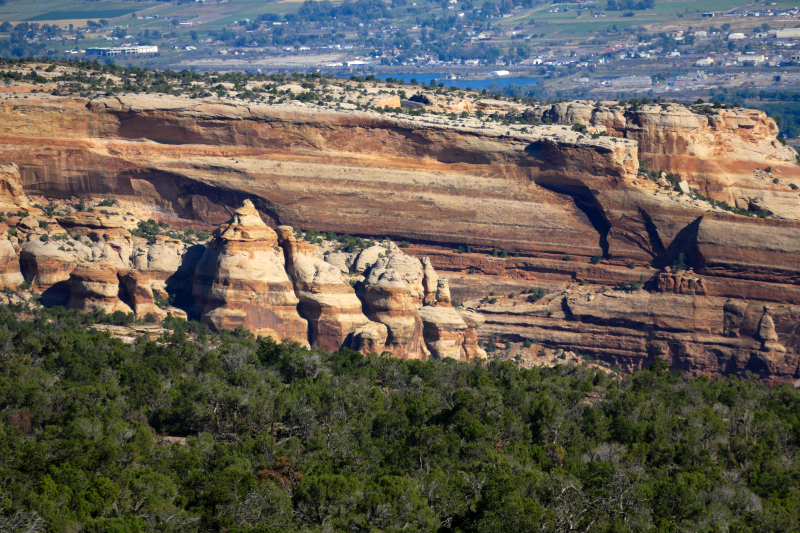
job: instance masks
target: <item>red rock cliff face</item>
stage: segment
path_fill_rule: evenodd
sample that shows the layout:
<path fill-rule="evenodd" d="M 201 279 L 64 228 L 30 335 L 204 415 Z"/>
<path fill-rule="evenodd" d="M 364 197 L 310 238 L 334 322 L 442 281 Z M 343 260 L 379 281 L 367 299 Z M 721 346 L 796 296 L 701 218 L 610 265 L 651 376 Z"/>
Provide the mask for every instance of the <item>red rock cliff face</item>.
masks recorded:
<path fill-rule="evenodd" d="M 528 134 L 473 130 L 353 113 L 346 114 L 282 106 L 234 106 L 166 98 L 145 100 L 134 97 L 87 102 L 50 100 L 12 109 L 1 105 L 0 158 L 19 161 L 26 188 L 45 194 L 110 194 L 138 200 L 177 217 L 222 224 L 245 197 L 252 198 L 271 226 L 282 224 L 342 232 L 381 235 L 428 242 L 504 248 L 524 252 L 613 257 L 670 264 L 677 248 L 692 247 L 696 223 L 710 207 L 677 202 L 674 197 L 653 194 L 654 184 L 637 180 L 638 158 L 649 159 L 651 167 L 675 171 L 685 155 L 687 168 L 715 164 L 713 172 L 683 172 L 690 185 L 732 205 L 756 205 L 792 220 L 799 217 L 797 202 L 787 185 L 753 178 L 753 169 L 771 162 L 789 178 L 798 171 L 786 149 L 774 140 L 774 122 L 744 109 L 705 116 L 679 106 L 650 106 L 637 111 L 574 104 L 572 111 L 545 109 L 558 120 L 591 121 L 628 140 L 589 137 L 558 126 L 541 126 Z M 664 165 L 652 159 L 664 155 Z"/>
<path fill-rule="evenodd" d="M 585 333 L 600 324 L 630 324 L 630 330 L 666 327 L 664 301 L 698 306 L 699 298 L 719 298 L 757 309 L 770 302 L 786 306 L 775 310 L 770 319 L 786 355 L 763 367 L 784 377 L 796 376 L 794 306 L 800 303 L 800 221 L 797 195 L 788 187 L 800 176 L 792 153 L 775 140 L 775 123 L 753 110 L 705 110 L 668 105 L 628 107 L 574 103 L 531 109 L 530 113 L 565 125 L 538 126 L 525 133 L 517 130 L 475 129 L 361 113 L 338 113 L 299 106 L 238 106 L 173 98 L 120 97 L 91 101 L 31 98 L 13 107 L 0 106 L 0 161 L 17 161 L 26 190 L 55 197 L 78 194 L 112 196 L 137 200 L 170 218 L 225 223 L 246 197 L 270 227 L 283 224 L 352 234 L 390 236 L 424 245 L 435 267 L 450 274 L 453 293 L 468 292 L 478 274 L 533 281 L 552 280 L 612 285 L 641 279 L 658 289 L 657 272 L 683 255 L 704 289 L 663 280 L 663 288 L 644 305 L 652 322 L 632 321 L 626 308 L 598 309 L 607 295 L 584 308 L 564 302 L 540 337 L 554 345 L 583 346 L 627 338 L 612 327 L 601 341 Z M 296 290 L 306 291 L 310 310 L 320 298 L 288 281 L 285 271 L 275 287 L 240 282 L 232 259 L 250 251 L 252 242 L 217 238 L 198 267 L 194 290 L 206 323 L 219 327 L 244 326 L 299 340 L 309 332 L 297 312 Z M 448 323 L 430 309 L 426 327 L 416 311 L 431 293 L 384 275 L 389 259 L 372 266 L 359 290 L 365 316 L 388 327 L 388 350 L 403 357 L 428 357 L 425 338 L 444 353 L 478 354 L 474 332 L 511 332 L 517 323 L 538 324 L 535 316 L 509 312 L 510 319 Z M 630 369 L 663 352 L 678 366 L 698 361 L 697 371 L 725 373 L 729 359 L 733 369 L 747 368 L 744 354 L 714 359 L 715 348 L 703 351 L 693 326 L 683 320 L 681 327 L 689 336 L 662 352 L 656 339 L 624 351 L 633 362 L 617 361 Z M 661 188 L 637 175 L 640 158 L 655 170 L 678 173 L 688 186 L 733 205 L 776 215 L 766 221 L 740 216 Z M 282 333 L 246 309 L 248 293 L 285 294 L 256 307 L 285 306 L 292 326 Z M 75 264 L 41 262 L 41 271 L 62 282 Z M 574 345 L 546 333 L 552 328 L 577 327 Z M 612 136 L 598 138 L 570 130 L 572 123 L 585 123 Z M 493 248 L 521 253 L 521 258 L 486 258 Z M 748 317 L 744 328 L 751 342 L 761 342 Z M 257 241 L 281 255 L 272 234 Z M 459 255 L 446 251 L 459 245 L 472 247 L 475 253 Z M 381 332 L 372 331 L 369 342 L 381 346 Z M 45 257 L 34 244 L 27 243 L 32 257 Z M 602 265 L 590 265 L 592 255 L 606 258 Z M 715 310 L 714 329 L 726 321 Z"/>
<path fill-rule="evenodd" d="M 795 163 L 797 152 L 777 141 L 778 125 L 760 110 L 737 108 L 716 108 L 706 105 L 685 106 L 667 103 L 634 107 L 615 103 L 571 102 L 537 107 L 527 112 L 531 117 L 546 118 L 560 124 L 582 124 L 595 127 L 613 136 L 637 141 L 639 159 L 646 161 L 650 169 L 676 174 L 690 186 L 717 200 L 745 208 L 759 203 L 768 211 L 796 220 L 800 217 L 795 195 L 786 182 L 778 186 L 770 182 L 773 177 L 799 179 L 800 174 Z M 764 176 L 761 171 L 766 168 L 774 168 L 775 176 Z"/>
<path fill-rule="evenodd" d="M 592 255 L 602 252 L 599 232 L 587 210 L 592 202 L 592 187 L 627 188 L 638 167 L 634 144 L 584 137 L 558 127 L 532 135 L 504 135 L 476 130 L 463 130 L 361 114 L 341 114 L 276 106 L 251 108 L 165 99 L 156 107 L 146 101 L 109 99 L 90 103 L 49 101 L 23 111 L 0 107 L 0 116 L 8 121 L 0 130 L 0 158 L 18 161 L 27 189 L 49 195 L 111 194 L 144 202 L 181 217 L 222 224 L 243 198 L 251 198 L 272 225 L 283 224 L 352 233 L 385 234 L 435 242 L 466 240 L 475 245 L 493 246 L 500 241 L 519 249 L 541 249 Z"/>

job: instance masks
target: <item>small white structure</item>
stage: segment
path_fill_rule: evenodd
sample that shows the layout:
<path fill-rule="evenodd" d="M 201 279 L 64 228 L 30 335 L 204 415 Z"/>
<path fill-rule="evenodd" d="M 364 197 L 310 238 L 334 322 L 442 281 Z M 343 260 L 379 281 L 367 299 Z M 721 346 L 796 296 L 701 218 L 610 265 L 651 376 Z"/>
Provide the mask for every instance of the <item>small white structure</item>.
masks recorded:
<path fill-rule="evenodd" d="M 763 55 L 752 54 L 754 55 L 745 55 L 737 57 L 737 62 L 741 64 L 746 63 L 751 63 L 758 64 L 763 63 L 767 58 Z"/>
<path fill-rule="evenodd" d="M 800 28 L 789 28 L 787 29 L 780 29 L 775 32 L 775 38 L 800 38 Z"/>
<path fill-rule="evenodd" d="M 729 41 L 734 40 L 741 40 L 746 38 L 745 34 L 737 32 L 738 33 L 730 33 L 727 37 Z"/>
<path fill-rule="evenodd" d="M 158 46 L 122 46 L 124 47 L 104 48 L 88 48 L 86 53 L 91 54 L 98 54 L 104 56 L 115 56 L 131 54 L 149 54 L 158 53 Z"/>
<path fill-rule="evenodd" d="M 488 76 L 493 77 L 499 77 L 506 76 L 510 74 L 510 72 L 506 70 L 499 70 L 495 71 L 489 72 Z"/>

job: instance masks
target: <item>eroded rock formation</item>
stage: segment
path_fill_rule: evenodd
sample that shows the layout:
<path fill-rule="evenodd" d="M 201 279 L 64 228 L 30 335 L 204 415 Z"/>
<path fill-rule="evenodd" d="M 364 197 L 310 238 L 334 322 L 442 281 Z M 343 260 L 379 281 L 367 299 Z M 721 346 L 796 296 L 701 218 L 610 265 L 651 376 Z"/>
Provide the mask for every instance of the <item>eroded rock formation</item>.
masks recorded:
<path fill-rule="evenodd" d="M 98 310 L 108 314 L 120 311 L 127 314 L 134 311 L 120 299 L 121 287 L 118 272 L 112 268 L 89 268 L 81 267 L 73 270 L 69 275 L 70 297 L 67 307 L 87 312 Z"/>
<path fill-rule="evenodd" d="M 422 265 L 419 259 L 399 253 L 394 253 L 390 256 L 377 259 L 365 272 L 365 278 L 358 290 L 358 295 L 364 305 L 364 311 L 369 318 L 386 326 L 388 330 L 386 347 L 394 356 L 403 358 L 426 359 L 429 354 L 422 337 L 422 322 L 417 311 L 421 306 L 424 298 Z"/>
<path fill-rule="evenodd" d="M 529 131 L 467 121 L 463 128 L 426 117 L 415 119 L 309 108 L 300 104 L 239 106 L 166 97 L 148 98 L 133 96 L 92 100 L 33 98 L 0 108 L 0 161 L 17 161 L 25 189 L 52 197 L 86 194 L 134 200 L 173 220 L 222 224 L 246 197 L 272 227 L 283 225 L 412 241 L 411 250 L 380 246 L 357 255 L 331 250 L 324 258 L 347 284 L 364 274 L 356 292 L 369 323 L 352 328 L 332 315 L 316 323 L 331 326 L 334 339 L 344 332 L 380 348 L 380 323 L 387 327 L 387 349 L 400 357 L 427 357 L 426 339 L 451 337 L 461 343 L 462 358 L 479 355 L 474 336 L 541 327 L 542 342 L 593 353 L 632 369 L 663 353 L 677 367 L 708 373 L 751 370 L 785 376 L 796 376 L 794 318 L 800 299 L 800 205 L 790 185 L 800 183 L 794 152 L 777 142 L 775 122 L 758 111 L 663 104 L 645 106 L 576 102 L 534 107 L 505 102 L 456 102 L 452 105 L 526 116 Z M 43 242 L 36 212 L 26 222 L 10 216 L 5 221 L 20 232 L 8 244 L 21 248 L 23 274 L 45 293 L 68 280 L 71 270 L 99 263 L 123 273 L 138 268 L 137 240 L 125 238 L 127 212 L 109 210 L 109 215 L 73 215 L 53 222 L 80 238 L 74 246 Z M 429 258 L 439 277 L 447 277 L 455 294 L 487 289 L 483 277 L 496 276 L 495 286 L 513 287 L 522 280 L 568 288 L 580 282 L 596 287 L 645 283 L 647 291 L 603 293 L 584 306 L 565 300 L 540 317 L 518 306 L 499 322 L 462 319 L 464 326 L 434 326 L 446 305 L 437 295 L 438 282 L 414 255 Z M 221 266 L 210 257 L 248 241 L 263 243 L 275 257 L 286 257 L 271 234 L 228 239 L 217 236 L 204 257 L 193 296 L 183 296 L 208 323 L 226 327 L 245 322 L 248 266 Z M 294 312 L 289 335 L 317 342 L 326 335 L 309 336 L 296 309 L 321 307 L 323 298 L 343 286 L 326 280 L 334 271 L 298 249 L 296 253 L 309 259 L 308 276 L 290 281 L 283 264 L 273 264 L 279 280 L 273 289 Z M 176 294 L 173 268 L 154 267 L 147 276 L 154 299 Z M 764 305 L 774 305 L 771 319 L 784 352 L 766 347 L 756 331 Z M 745 217 L 692 196 L 694 188 L 714 200 L 770 218 Z M 693 275 L 664 272 L 683 253 Z M 660 173 L 662 186 L 639 174 L 639 160 Z M 636 327 L 652 336 L 631 348 Z M 705 323 L 724 341 L 705 343 Z M 609 302 L 633 306 L 647 321 L 622 308 L 609 308 Z M 430 306 L 427 329 L 417 309 Z M 264 301 L 257 309 L 281 306 L 279 301 Z M 182 266 L 189 249 L 173 253 Z M 554 124 L 532 127 L 529 123 L 546 118 Z M 698 311 L 711 304 L 711 320 Z M 676 340 L 662 340 L 664 334 L 685 335 Z M 571 124 L 584 124 L 584 131 L 572 131 Z M 745 347 L 720 349 L 734 341 Z M 686 314 L 672 316 L 675 304 Z M 680 182 L 683 194 L 671 188 Z"/>
<path fill-rule="evenodd" d="M 16 287 L 23 283 L 24 279 L 21 273 L 20 266 L 20 262 L 16 251 L 10 241 L 4 237 L 0 239 L 0 288 L 11 288 Z"/>
<path fill-rule="evenodd" d="M 7 164 L 0 164 L 0 209 L 4 212 L 13 211 L 19 208 L 26 208 L 31 206 L 25 194 L 21 176 L 20 178 L 19 168 L 16 163 L 11 163 Z"/>
<path fill-rule="evenodd" d="M 244 205 L 235 211 L 232 220 L 220 227 L 196 267 L 193 293 L 198 307 L 202 306 L 200 313 L 202 322 L 215 329 L 232 329 L 242 327 L 257 334 L 308 345 L 308 322 L 298 315 L 297 307 L 299 302 L 286 271 L 283 252 L 278 246 L 277 234 L 262 221 L 251 201 L 245 200 Z"/>
<path fill-rule="evenodd" d="M 657 281 L 657 290 L 660 292 L 672 292 L 682 294 L 688 294 L 707 295 L 707 289 L 704 282 L 701 278 L 694 276 L 692 270 L 672 273 L 669 266 L 667 271 L 659 274 Z"/>
<path fill-rule="evenodd" d="M 291 227 L 281 226 L 278 230 L 279 243 L 285 251 L 287 271 L 293 279 L 295 292 L 299 300 L 299 313 L 309 322 L 311 343 L 313 347 L 334 351 L 344 346 L 367 353 L 382 352 L 387 336 L 386 327 L 382 324 L 370 322 L 362 311 L 362 305 L 351 285 L 343 280 L 341 270 L 317 257 L 316 247 L 304 242 L 298 242 Z"/>

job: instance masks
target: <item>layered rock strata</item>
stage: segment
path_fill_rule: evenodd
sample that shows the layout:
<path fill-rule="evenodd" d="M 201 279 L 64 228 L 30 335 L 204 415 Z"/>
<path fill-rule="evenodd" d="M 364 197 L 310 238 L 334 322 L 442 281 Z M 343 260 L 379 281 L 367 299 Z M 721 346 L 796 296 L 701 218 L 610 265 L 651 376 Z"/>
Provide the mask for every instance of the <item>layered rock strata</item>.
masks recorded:
<path fill-rule="evenodd" d="M 163 97 L 156 99 L 131 96 L 84 102 L 54 98 L 25 101 L 17 112 L 2 106 L 0 159 L 17 160 L 27 188 L 47 195 L 104 194 L 140 201 L 183 218 L 222 223 L 243 198 L 254 198 L 273 223 L 352 233 L 395 236 L 411 240 L 488 248 L 496 247 L 531 254 L 552 253 L 589 258 L 596 255 L 641 263 L 671 264 L 679 253 L 701 248 L 727 247 L 726 238 L 748 219 L 725 214 L 722 209 L 686 198 L 637 177 L 638 160 L 648 160 L 651 168 L 679 173 L 689 186 L 731 205 L 742 205 L 740 198 L 786 219 L 800 219 L 796 194 L 788 186 L 800 177 L 792 152 L 777 141 L 775 123 L 756 110 L 706 109 L 668 104 L 638 107 L 577 102 L 517 110 L 532 119 L 544 118 L 567 125 L 535 126 L 526 133 L 512 129 L 444 126 L 434 121 L 395 119 L 368 114 L 310 110 L 300 106 L 261 106 L 241 107 Z M 568 125 L 584 123 L 613 137 L 599 137 L 570 130 Z M 691 256 L 691 265 L 702 275 L 703 249 Z M 779 267 L 798 264 L 796 252 L 782 255 Z M 780 184 L 756 174 L 769 166 Z M 797 222 L 777 221 L 796 233 Z"/>
<path fill-rule="evenodd" d="M 467 119 L 464 127 L 443 124 L 437 117 L 409 119 L 354 112 L 340 113 L 301 106 L 239 106 L 172 98 L 121 97 L 87 101 L 54 98 L 21 100 L 16 107 L 0 106 L 0 160 L 17 161 L 26 189 L 53 197 L 82 194 L 134 199 L 170 216 L 219 224 L 246 198 L 251 198 L 272 227 L 282 224 L 360 235 L 394 236 L 438 250 L 412 253 L 428 257 L 441 276 L 502 276 L 502 286 L 513 286 L 521 281 L 607 285 L 644 281 L 652 302 L 644 329 L 671 322 L 667 297 L 701 306 L 708 298 L 717 309 L 776 307 L 770 318 L 790 362 L 796 341 L 788 310 L 800 302 L 799 204 L 792 186 L 800 184 L 795 155 L 777 141 L 775 123 L 757 111 L 662 105 L 632 107 L 611 102 L 595 104 L 577 102 L 529 108 L 505 102 L 477 102 L 474 106 L 556 123 L 523 130 Z M 430 280 L 402 286 L 373 275 L 374 266 L 387 258 L 365 256 L 361 270 L 366 278 L 357 293 L 364 298 L 364 314 L 374 322 L 381 313 L 395 322 L 404 312 L 411 328 L 396 327 L 398 338 L 409 338 L 413 356 L 425 357 L 423 323 L 408 320 L 424 302 L 435 306 Z M 596 343 L 629 338 L 627 312 L 584 316 L 568 307 L 546 318 L 509 312 L 508 331 L 547 318 L 547 330 L 575 330 L 586 352 Z M 58 246 L 37 248 L 37 228 L 6 219 L 23 234 L 8 241 L 23 248 L 23 273 L 45 292 L 84 262 L 58 258 Z M 688 324 L 680 325 L 681 340 L 668 345 L 672 364 L 696 372 L 720 373 L 750 367 L 708 347 Z M 687 187 L 736 207 L 771 216 L 765 220 L 738 215 L 684 193 Z M 661 186 L 638 175 L 640 159 L 651 169 L 678 175 L 684 194 L 673 190 L 664 173 Z M 658 353 L 651 343 L 618 357 L 622 368 L 644 364 Z M 351 260 L 338 253 L 329 254 L 331 264 L 347 277 L 359 272 Z M 755 334 L 761 315 L 739 327 L 764 357 L 763 340 Z M 682 255 L 695 275 L 691 280 L 663 271 Z M 714 311 L 716 330 L 735 330 L 735 312 Z M 771 362 L 777 375 L 792 376 L 792 364 Z M 501 327 L 491 321 L 480 327 L 484 334 Z M 496 249 L 521 258 L 486 256 Z M 474 252 L 457 256 L 450 252 L 459 245 Z M 570 124 L 586 125 L 586 132 L 572 131 Z M 591 257 L 604 259 L 600 265 L 589 264 Z M 109 268 L 132 268 L 109 261 Z M 552 345 L 566 345 L 562 335 Z M 480 277 L 471 287 L 482 287 Z"/>
<path fill-rule="evenodd" d="M 378 258 L 364 273 L 365 278 L 358 290 L 358 296 L 363 303 L 365 313 L 370 320 L 386 325 L 388 332 L 386 348 L 395 357 L 414 359 L 427 359 L 429 352 L 423 341 L 422 330 L 423 325 L 418 312 L 425 295 L 422 284 L 423 276 L 422 264 L 418 259 L 399 253 L 395 253 L 387 257 Z"/>
<path fill-rule="evenodd" d="M 297 309 L 299 302 L 286 271 L 283 252 L 278 246 L 277 234 L 262 221 L 252 202 L 245 200 L 244 205 L 235 211 L 232 221 L 220 227 L 196 267 L 193 293 L 198 306 L 202 306 L 201 321 L 214 329 L 233 329 L 240 327 L 261 335 L 308 345 L 308 322 L 299 316 Z"/>
<path fill-rule="evenodd" d="M 316 247 L 304 242 L 298 242 L 291 227 L 282 226 L 277 229 L 279 242 L 285 253 L 287 271 L 293 279 L 294 289 L 300 303 L 298 309 L 301 316 L 309 322 L 311 343 L 313 347 L 334 351 L 344 346 L 367 353 L 382 353 L 388 332 L 385 325 L 369 321 L 362 311 L 362 305 L 351 285 L 343 280 L 341 270 L 317 257 Z"/>
<path fill-rule="evenodd" d="M 486 321 L 481 330 L 483 335 L 520 341 L 527 339 L 539 345 L 556 350 L 577 351 L 626 372 L 646 368 L 655 357 L 660 357 L 674 369 L 683 371 L 688 375 L 720 375 L 754 373 L 767 380 L 778 382 L 797 377 L 800 361 L 797 351 L 798 340 L 795 331 L 800 320 L 800 307 L 787 305 L 770 306 L 765 312 L 763 304 L 686 294 L 648 292 L 640 289 L 633 292 L 573 286 L 566 289 L 551 292 L 543 299 L 530 303 L 523 298 L 502 300 L 493 305 L 481 305 L 479 309 Z"/>

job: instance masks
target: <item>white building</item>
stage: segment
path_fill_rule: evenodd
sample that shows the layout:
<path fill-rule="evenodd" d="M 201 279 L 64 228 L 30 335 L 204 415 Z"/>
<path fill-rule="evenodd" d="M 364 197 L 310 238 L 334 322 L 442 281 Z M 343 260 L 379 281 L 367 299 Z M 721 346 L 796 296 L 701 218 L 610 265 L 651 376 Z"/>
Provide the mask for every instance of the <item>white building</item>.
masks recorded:
<path fill-rule="evenodd" d="M 714 59 L 712 58 L 703 58 L 705 59 L 701 59 L 694 63 L 695 66 L 701 67 L 705 67 L 710 66 L 714 64 Z"/>
<path fill-rule="evenodd" d="M 800 28 L 790 28 L 788 29 L 781 29 L 776 31 L 775 34 L 776 38 L 800 38 Z"/>
<path fill-rule="evenodd" d="M 158 46 L 123 46 L 125 47 L 103 48 L 88 48 L 86 53 L 91 54 L 97 54 L 105 56 L 115 56 L 133 54 L 151 54 L 158 53 Z"/>
<path fill-rule="evenodd" d="M 493 77 L 499 77 L 506 76 L 510 74 L 510 72 L 506 70 L 499 70 L 495 71 L 489 72 L 488 76 Z"/>
<path fill-rule="evenodd" d="M 767 58 L 763 55 L 758 55 L 755 54 L 751 55 L 737 56 L 737 62 L 741 64 L 742 63 L 749 63 L 747 62 L 758 64 L 763 63 Z"/>
<path fill-rule="evenodd" d="M 727 37 L 729 41 L 732 40 L 741 40 L 746 38 L 745 34 L 743 33 L 730 33 Z"/>

